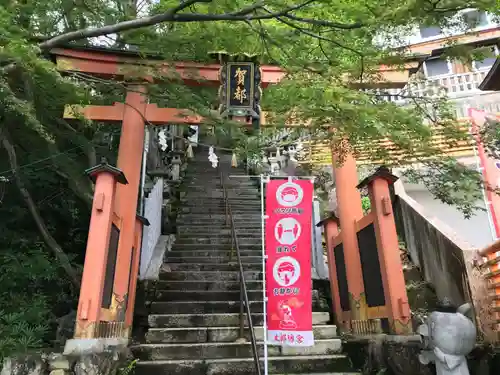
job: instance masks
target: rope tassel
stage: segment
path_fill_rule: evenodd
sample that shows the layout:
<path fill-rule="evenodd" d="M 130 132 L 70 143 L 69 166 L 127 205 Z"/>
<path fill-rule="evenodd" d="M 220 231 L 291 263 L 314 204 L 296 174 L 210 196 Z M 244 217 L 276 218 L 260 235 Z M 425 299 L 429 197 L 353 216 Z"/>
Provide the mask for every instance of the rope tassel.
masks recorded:
<path fill-rule="evenodd" d="M 236 154 L 235 155 L 234 151 L 232 155 L 231 166 L 236 168 L 238 166 Z"/>

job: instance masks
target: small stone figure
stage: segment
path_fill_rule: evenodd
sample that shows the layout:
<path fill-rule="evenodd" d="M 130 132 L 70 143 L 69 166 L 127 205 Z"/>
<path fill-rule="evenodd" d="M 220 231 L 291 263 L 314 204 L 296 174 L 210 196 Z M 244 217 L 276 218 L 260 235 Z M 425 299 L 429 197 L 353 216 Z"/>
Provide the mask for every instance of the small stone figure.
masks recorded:
<path fill-rule="evenodd" d="M 428 317 L 426 324 L 419 326 L 418 331 L 422 338 L 424 348 L 419 355 L 420 362 L 424 364 L 435 362 L 437 375 L 469 375 L 468 365 L 465 356 L 471 352 L 475 346 L 476 336 L 476 328 L 473 322 L 466 315 L 473 307 L 468 303 L 461 306 L 457 309 L 451 305 L 449 301 L 445 300 L 437 311 L 432 312 Z"/>

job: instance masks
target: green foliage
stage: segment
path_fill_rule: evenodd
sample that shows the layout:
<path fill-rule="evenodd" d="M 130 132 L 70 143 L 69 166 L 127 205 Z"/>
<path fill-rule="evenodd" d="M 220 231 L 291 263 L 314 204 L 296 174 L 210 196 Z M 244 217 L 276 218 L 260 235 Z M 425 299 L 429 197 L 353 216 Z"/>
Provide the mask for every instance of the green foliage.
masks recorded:
<path fill-rule="evenodd" d="M 56 264 L 50 259 L 40 245 L 32 249 L 26 248 L 30 241 L 23 240 L 15 243 L 13 248 L 0 248 L 0 297 L 2 304 L 0 311 L 0 362 L 3 357 L 16 353 L 23 353 L 30 349 L 44 346 L 51 327 L 51 322 L 54 323 L 53 307 L 73 300 L 74 296 L 70 294 Z M 56 289 L 58 294 L 53 294 Z"/>
<path fill-rule="evenodd" d="M 130 361 L 127 365 L 119 369 L 117 375 L 128 375 L 132 374 L 134 370 L 137 363 L 137 359 Z"/>
<path fill-rule="evenodd" d="M 369 198 L 370 197 L 365 196 L 361 198 L 361 201 L 362 209 L 365 214 L 369 212 L 371 209 L 371 202 Z"/>

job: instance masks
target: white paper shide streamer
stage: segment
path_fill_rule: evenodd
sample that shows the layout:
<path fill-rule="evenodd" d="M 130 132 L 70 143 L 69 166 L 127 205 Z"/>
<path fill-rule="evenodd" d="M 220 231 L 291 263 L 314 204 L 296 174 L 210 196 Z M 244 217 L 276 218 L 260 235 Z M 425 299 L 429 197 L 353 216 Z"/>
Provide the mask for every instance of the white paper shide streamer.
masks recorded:
<path fill-rule="evenodd" d="M 218 158 L 214 151 L 214 149 L 212 145 L 209 149 L 209 152 L 208 159 L 211 163 L 213 168 L 217 168 L 218 164 Z"/>

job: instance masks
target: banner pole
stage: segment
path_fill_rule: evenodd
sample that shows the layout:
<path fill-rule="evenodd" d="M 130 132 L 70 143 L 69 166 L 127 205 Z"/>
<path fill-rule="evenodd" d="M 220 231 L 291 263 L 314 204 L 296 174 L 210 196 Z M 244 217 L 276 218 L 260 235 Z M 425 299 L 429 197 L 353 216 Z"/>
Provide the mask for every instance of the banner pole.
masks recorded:
<path fill-rule="evenodd" d="M 264 179 L 262 173 L 260 176 L 261 206 L 261 227 L 262 235 L 261 233 L 262 241 L 262 269 L 263 291 L 263 322 L 264 356 L 264 375 L 268 375 L 268 350 L 267 346 L 268 341 L 267 338 L 267 308 L 266 285 L 266 268 L 265 266 L 266 262 L 265 239 L 265 222 L 266 214 L 265 216 L 264 197 L 265 192 L 264 189 Z"/>

